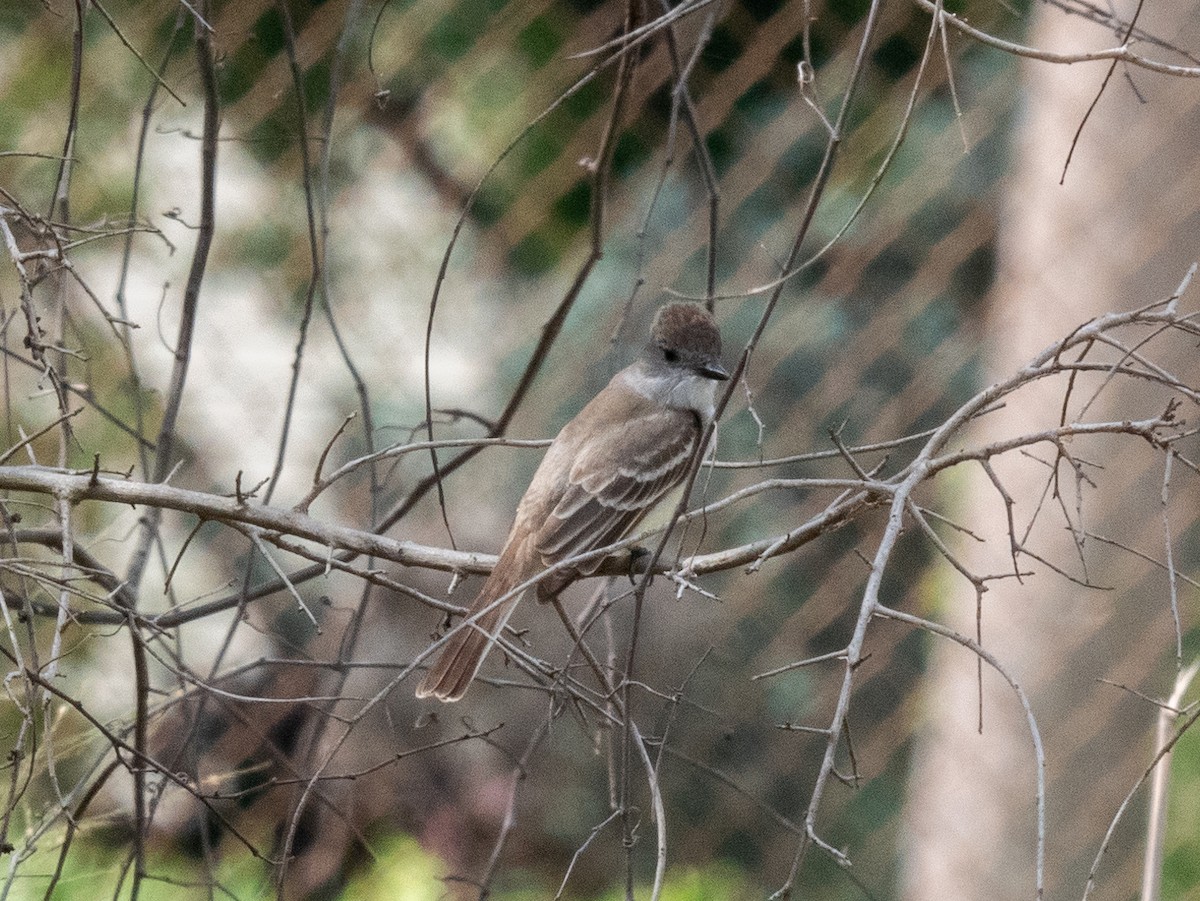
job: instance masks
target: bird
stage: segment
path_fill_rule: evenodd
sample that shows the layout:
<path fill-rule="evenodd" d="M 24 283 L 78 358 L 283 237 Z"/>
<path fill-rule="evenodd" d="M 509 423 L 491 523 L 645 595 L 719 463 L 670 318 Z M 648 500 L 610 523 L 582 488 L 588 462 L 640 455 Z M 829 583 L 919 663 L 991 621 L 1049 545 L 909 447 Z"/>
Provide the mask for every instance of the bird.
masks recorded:
<path fill-rule="evenodd" d="M 721 334 L 713 315 L 701 304 L 675 301 L 661 306 L 654 320 L 647 345 L 637 360 L 617 373 L 554 438 L 516 509 L 514 520 L 497 562 L 468 611 L 467 621 L 448 637 L 439 657 L 416 689 L 416 697 L 452 702 L 462 698 L 523 594 L 513 590 L 553 565 L 619 541 L 667 494 L 684 480 L 709 423 L 714 420 L 718 385 L 730 377 L 721 360 Z M 575 579 L 592 575 L 602 562 L 599 557 L 561 568 L 535 584 L 539 601 L 549 601 Z"/>

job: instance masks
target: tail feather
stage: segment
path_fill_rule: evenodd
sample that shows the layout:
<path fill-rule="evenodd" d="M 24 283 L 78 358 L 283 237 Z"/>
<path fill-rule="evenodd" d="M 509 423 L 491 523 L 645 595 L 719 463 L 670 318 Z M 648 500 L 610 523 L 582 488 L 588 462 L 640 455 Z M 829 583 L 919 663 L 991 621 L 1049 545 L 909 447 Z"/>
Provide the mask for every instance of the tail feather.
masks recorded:
<path fill-rule="evenodd" d="M 472 622 L 462 624 L 455 634 L 451 636 L 437 661 L 424 678 L 416 691 L 417 698 L 434 697 L 445 702 L 458 701 L 464 695 L 519 600 L 519 594 L 477 616 Z M 468 617 L 474 616 L 491 605 L 506 592 L 490 590 L 490 579 L 472 606 Z"/>

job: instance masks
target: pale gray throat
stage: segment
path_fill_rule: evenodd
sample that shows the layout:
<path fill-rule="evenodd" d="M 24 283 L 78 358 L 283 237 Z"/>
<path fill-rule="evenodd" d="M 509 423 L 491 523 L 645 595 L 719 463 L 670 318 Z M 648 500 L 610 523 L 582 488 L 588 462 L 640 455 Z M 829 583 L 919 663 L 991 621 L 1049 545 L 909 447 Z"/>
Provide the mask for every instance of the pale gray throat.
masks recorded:
<path fill-rule="evenodd" d="M 644 361 L 625 371 L 625 381 L 628 387 L 650 400 L 669 408 L 694 411 L 706 423 L 712 420 L 715 414 L 715 404 L 718 385 L 717 381 L 701 375 L 689 368 L 657 365 L 647 365 Z"/>

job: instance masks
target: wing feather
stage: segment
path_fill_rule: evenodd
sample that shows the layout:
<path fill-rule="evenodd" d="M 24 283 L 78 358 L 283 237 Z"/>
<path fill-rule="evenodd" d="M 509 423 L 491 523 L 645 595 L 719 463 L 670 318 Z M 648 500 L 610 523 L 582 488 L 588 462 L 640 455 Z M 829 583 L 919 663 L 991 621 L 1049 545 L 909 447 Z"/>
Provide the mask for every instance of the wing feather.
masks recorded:
<path fill-rule="evenodd" d="M 605 546 L 618 540 L 683 479 L 700 435 L 699 423 L 690 411 L 657 408 L 612 431 L 600 441 L 592 441 L 572 464 L 566 486 L 537 534 L 536 549 L 547 565 Z M 600 564 L 598 560 L 579 566 L 578 574 L 587 576 Z"/>

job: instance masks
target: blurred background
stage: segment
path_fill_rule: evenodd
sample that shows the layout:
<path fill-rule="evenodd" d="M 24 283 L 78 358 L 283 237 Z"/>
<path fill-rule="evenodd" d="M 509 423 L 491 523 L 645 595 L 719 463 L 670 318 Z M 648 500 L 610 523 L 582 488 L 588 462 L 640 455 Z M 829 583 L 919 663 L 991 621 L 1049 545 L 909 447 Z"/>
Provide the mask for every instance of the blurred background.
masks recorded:
<path fill-rule="evenodd" d="M 653 312 L 667 297 L 713 297 L 731 367 L 771 311 L 721 422 L 717 460 L 764 465 L 701 472 L 693 505 L 772 479 L 856 477 L 837 445 L 865 447 L 923 433 L 1089 318 L 1169 297 L 1200 253 L 1200 19 L 1196 4 L 946 2 L 945 9 L 995 39 L 989 46 L 915 2 L 744 0 L 676 5 L 482 0 L 169 2 L 18 0 L 0 6 L 0 203 L 10 240 L 0 273 L 7 447 L 80 408 L 69 429 L 51 428 L 5 461 L 103 470 L 287 509 L 306 498 L 317 472 L 430 433 L 437 439 L 550 438 L 640 347 Z M 556 704 L 495 653 L 466 700 L 452 707 L 415 699 L 407 668 L 447 623 L 446 613 L 367 577 L 378 571 L 410 591 L 465 606 L 481 581 L 375 559 L 339 573 L 193 514 L 83 502 L 68 521 L 48 497 L 8 490 L 0 587 L 9 606 L 4 836 L 6 897 L 548 898 L 650 897 L 657 858 L 651 799 L 635 764 L 626 826 L 615 816 L 619 733 L 589 708 Z M 816 833 L 853 862 L 798 848 L 844 669 L 836 659 L 756 680 L 755 675 L 846 647 L 887 510 L 874 507 L 783 556 L 696 579 L 712 597 L 656 580 L 640 618 L 634 718 L 655 754 L 667 830 L 666 898 L 763 898 L 785 886 L 808 899 L 1033 898 L 1038 868 L 1035 756 L 1022 709 L 998 675 L 977 679 L 973 654 L 894 620 L 872 621 L 831 783 L 816 810 Z M 1178 461 L 1127 435 L 1073 443 L 1075 468 L 1048 451 L 1015 452 L 996 463 L 1031 553 L 981 597 L 916 527 L 905 530 L 883 583 L 884 603 L 976 635 L 1026 690 L 1046 751 L 1045 897 L 1081 898 L 1112 817 L 1152 760 L 1156 706 L 1197 651 L 1195 440 L 1184 439 Z M 496 552 L 542 451 L 533 447 L 441 448 L 437 486 L 428 450 L 361 465 L 310 504 L 313 517 L 430 546 Z M 1005 501 L 983 469 L 953 468 L 920 492 L 942 538 L 978 574 L 1012 569 Z M 970 447 L 1053 426 L 1069 407 L 1082 418 L 1145 419 L 1177 396 L 1195 419 L 1194 394 L 1112 384 L 1084 411 L 1084 390 L 1060 380 L 1024 392 L 955 440 Z M 841 490 L 794 487 L 757 493 L 681 530 L 671 553 L 705 553 L 784 535 L 820 513 Z M 1185 735 L 1175 754 L 1161 898 L 1189 898 L 1200 889 L 1200 741 Z M 1134 898 L 1143 879 L 1144 788 L 1106 845 L 1090 897 Z M 621 580 L 573 586 L 564 600 L 577 613 L 598 588 L 617 599 L 592 638 L 601 659 L 623 658 L 635 620 Z M 528 652 L 561 667 L 572 644 L 552 611 L 525 604 L 513 621 Z M 1196 387 L 1195 338 L 1142 335 L 1146 357 Z M 59 696 L 21 678 L 17 658 L 47 665 L 63 595 L 74 613 L 55 646 Z M 203 263 L 205 107 L 218 121 L 210 249 Z M 920 443 L 862 451 L 861 465 L 896 472 Z M 1153 66 L 1106 59 L 1070 66 L 1055 59 L 1126 44 Z M 115 741 L 134 743 L 140 721 L 153 765 L 143 781 Z M 161 433 L 182 358 L 188 363 L 170 441 Z M 828 181 L 818 176 L 852 82 Z M 40 316 L 45 355 L 28 341 L 28 309 Z M 127 606 L 146 617 L 131 648 Z M 79 555 L 63 568 L 63 523 Z"/>

